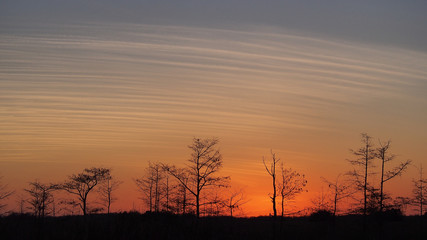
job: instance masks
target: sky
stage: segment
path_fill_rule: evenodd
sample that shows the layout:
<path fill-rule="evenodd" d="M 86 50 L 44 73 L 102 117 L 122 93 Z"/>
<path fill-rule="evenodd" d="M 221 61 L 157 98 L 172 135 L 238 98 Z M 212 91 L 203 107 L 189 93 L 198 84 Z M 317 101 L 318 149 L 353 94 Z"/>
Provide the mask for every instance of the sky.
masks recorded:
<path fill-rule="evenodd" d="M 320 177 L 332 179 L 352 168 L 346 160 L 352 158 L 348 150 L 360 147 L 360 133 L 369 133 L 375 141 L 392 139 L 392 152 L 398 155 L 397 162 L 411 159 L 416 167 L 427 162 L 427 127 L 427 3 L 423 1 L 204 1 L 78 1 L 13 1 L 3 0 L 0 5 L 0 173 L 3 182 L 17 192 L 9 200 L 9 207 L 13 209 L 15 202 L 29 182 L 38 179 L 43 182 L 63 181 L 68 176 L 90 166 L 111 167 L 115 175 L 124 182 L 119 191 L 119 200 L 112 209 L 127 210 L 142 204 L 132 179 L 140 177 L 149 162 L 164 162 L 183 166 L 190 155 L 189 145 L 194 137 L 217 137 L 224 162 L 221 174 L 231 176 L 232 187 L 244 188 L 249 201 L 245 206 L 245 215 L 265 215 L 271 212 L 269 200 L 270 179 L 262 164 L 263 156 L 268 158 L 272 149 L 284 164 L 306 175 L 308 192 L 300 195 L 295 201 L 296 208 L 310 206 L 311 199 L 327 189 Z M 417 177 L 417 169 L 412 165 L 403 176 L 387 183 L 386 188 L 393 196 L 411 196 L 411 179 Z"/>

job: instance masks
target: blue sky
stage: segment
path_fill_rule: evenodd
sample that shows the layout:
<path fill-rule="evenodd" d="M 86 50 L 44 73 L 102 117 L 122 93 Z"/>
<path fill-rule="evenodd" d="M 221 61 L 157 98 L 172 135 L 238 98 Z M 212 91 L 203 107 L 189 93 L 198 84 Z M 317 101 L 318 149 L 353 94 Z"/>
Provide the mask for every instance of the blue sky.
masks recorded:
<path fill-rule="evenodd" d="M 392 0 L 354 1 L 312 1 L 274 1 L 234 0 L 204 1 L 200 0 L 164 1 L 141 1 L 131 0 L 119 1 L 83 0 L 69 1 L 62 0 L 20 1 L 11 1 L 7 0 L 2 2 L 0 21 L 3 24 L 43 22 L 49 23 L 104 22 L 102 23 L 118 22 L 194 26 L 202 27 L 235 28 L 249 27 L 255 25 L 262 27 L 274 26 L 288 29 L 358 41 L 371 42 L 388 45 L 394 45 L 426 51 L 427 33 L 426 18 L 427 3 L 421 0 L 407 1 Z"/>

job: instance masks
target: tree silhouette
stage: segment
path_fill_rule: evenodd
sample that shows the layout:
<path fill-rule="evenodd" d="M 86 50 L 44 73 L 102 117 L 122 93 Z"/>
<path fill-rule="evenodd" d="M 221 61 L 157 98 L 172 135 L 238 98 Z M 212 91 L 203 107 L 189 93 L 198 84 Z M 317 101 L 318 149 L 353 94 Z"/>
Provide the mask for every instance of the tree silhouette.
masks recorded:
<path fill-rule="evenodd" d="M 373 148 L 372 139 L 370 136 L 365 133 L 361 134 L 362 147 L 356 150 L 350 150 L 353 155 L 357 158 L 353 160 L 347 160 L 354 166 L 361 167 L 362 171 L 361 172 L 354 170 L 349 174 L 355 178 L 355 182 L 357 187 L 363 191 L 363 203 L 364 229 L 366 229 L 366 221 L 368 197 L 368 174 L 369 174 L 368 170 L 371 165 L 372 160 L 375 158 L 375 149 Z M 360 179 L 363 178 L 363 180 Z"/>
<path fill-rule="evenodd" d="M 318 193 L 315 197 L 311 199 L 311 201 L 314 207 L 313 208 L 313 213 L 326 212 L 330 212 L 330 204 L 328 200 L 328 194 L 324 192 L 323 188 L 322 186 L 321 192 Z"/>
<path fill-rule="evenodd" d="M 58 185 L 49 184 L 45 184 L 41 183 L 37 180 L 29 183 L 31 187 L 31 188 L 24 190 L 30 194 L 30 198 L 28 201 L 32 208 L 35 216 L 43 218 L 46 214 L 48 205 L 52 204 L 54 200 L 53 199 L 52 191 L 58 189 Z"/>
<path fill-rule="evenodd" d="M 383 212 L 384 190 L 384 183 L 388 181 L 397 176 L 401 175 L 410 163 L 412 161 L 408 160 L 405 162 L 400 163 L 399 166 L 398 166 L 393 169 L 386 172 L 385 171 L 385 163 L 392 161 L 396 156 L 394 154 L 390 154 L 389 152 L 391 141 L 389 140 L 385 142 L 384 142 L 379 141 L 379 143 L 380 147 L 377 148 L 376 153 L 377 158 L 381 160 L 381 170 L 380 193 L 380 199 L 379 203 L 380 207 L 380 212 Z"/>
<path fill-rule="evenodd" d="M 423 176 L 423 169 L 422 164 L 419 169 L 419 179 L 415 180 L 414 178 L 413 181 L 413 204 L 419 208 L 419 213 L 421 217 L 424 213 L 424 208 L 423 208 L 427 203 L 427 181 Z"/>
<path fill-rule="evenodd" d="M 18 206 L 19 210 L 19 214 L 24 214 L 25 204 L 27 201 L 24 197 L 24 195 L 23 194 L 19 194 L 17 197 L 16 202 Z"/>
<path fill-rule="evenodd" d="M 188 189 L 185 187 L 188 183 L 189 178 L 187 174 L 187 172 L 182 171 L 181 173 L 178 173 L 180 178 L 183 182 L 182 184 L 179 180 L 177 183 L 173 188 L 175 189 L 174 198 L 173 196 L 174 201 L 176 204 L 176 212 L 179 213 L 186 214 L 187 212 L 187 208 L 190 204 L 190 200 L 192 200 L 188 198 L 192 196 L 187 195 Z"/>
<path fill-rule="evenodd" d="M 219 216 L 224 209 L 223 210 L 225 200 L 219 194 L 217 191 L 212 191 L 207 194 L 204 194 L 203 199 L 203 203 L 200 205 L 204 208 L 200 211 L 206 216 Z"/>
<path fill-rule="evenodd" d="M 230 193 L 223 202 L 223 205 L 229 210 L 231 218 L 232 216 L 233 218 L 233 212 L 235 209 L 239 209 L 241 206 L 248 202 L 248 200 L 246 200 L 246 198 L 242 189 L 238 190 L 232 191 L 230 191 Z"/>
<path fill-rule="evenodd" d="M 96 186 L 101 182 L 105 180 L 110 177 L 110 169 L 104 168 L 98 168 L 92 167 L 94 168 L 86 168 L 82 173 L 76 174 L 69 176 L 69 180 L 61 185 L 61 188 L 69 193 L 77 196 L 78 198 L 79 206 L 83 212 L 83 216 L 87 214 L 87 203 L 88 195 L 93 189 Z"/>
<path fill-rule="evenodd" d="M 174 166 L 164 165 L 163 167 L 168 173 L 179 181 L 195 198 L 196 212 L 196 216 L 200 217 L 201 195 L 204 189 L 212 187 L 228 187 L 228 180 L 230 179 L 228 176 L 224 177 L 214 176 L 222 167 L 222 157 L 218 149 L 217 150 L 218 139 L 214 138 L 210 139 L 202 139 L 194 138 L 192 144 L 188 146 L 192 151 L 188 166 L 185 168 L 178 168 Z"/>
<path fill-rule="evenodd" d="M 0 210 L 2 209 L 7 205 L 3 203 L 1 203 L 9 197 L 15 192 L 11 190 L 8 190 L 8 185 L 1 182 L 1 180 L 3 177 L 4 176 L 0 176 Z"/>
<path fill-rule="evenodd" d="M 170 186 L 169 175 L 167 174 L 166 173 L 162 188 L 162 192 L 163 191 L 165 196 L 164 197 L 166 198 L 164 204 L 163 203 L 163 207 L 166 211 L 170 211 L 170 193 L 171 195 L 170 188 L 171 190 Z"/>
<path fill-rule="evenodd" d="M 284 168 L 284 164 L 282 162 L 281 167 L 281 180 L 279 184 L 279 193 L 281 197 L 281 217 L 285 216 L 284 215 L 284 206 L 285 201 L 288 201 L 294 199 L 299 193 L 303 192 L 304 188 L 307 184 L 307 181 L 304 174 L 301 175 L 301 174 L 290 168 Z"/>
<path fill-rule="evenodd" d="M 336 178 L 335 182 L 331 182 L 324 178 L 322 178 L 324 182 L 326 182 L 327 183 L 329 188 L 333 191 L 333 215 L 335 218 L 337 210 L 338 202 L 343 199 L 349 197 L 353 194 L 353 191 L 351 191 L 351 186 L 348 184 L 343 183 L 339 181 L 341 174 L 339 174 Z"/>
<path fill-rule="evenodd" d="M 161 205 L 161 200 L 164 196 L 163 195 L 164 190 L 163 186 L 163 182 L 165 175 L 162 165 L 159 163 L 153 163 L 149 162 L 149 166 L 146 169 L 145 175 L 139 178 L 134 180 L 138 188 L 138 190 L 144 194 L 144 199 L 147 203 L 149 207 L 149 212 L 154 211 L 159 213 Z"/>
<path fill-rule="evenodd" d="M 405 214 L 407 207 L 412 204 L 412 199 L 409 197 L 404 197 L 398 196 L 400 197 L 396 197 L 393 201 L 393 206 L 394 206 L 402 212 L 402 214 Z"/>
<path fill-rule="evenodd" d="M 272 159 L 270 165 L 271 166 L 267 166 L 264 156 L 263 159 L 263 163 L 267 172 L 272 178 L 273 192 L 272 196 L 270 196 L 271 202 L 272 200 L 273 210 L 273 215 L 275 219 L 277 217 L 276 200 L 277 196 L 276 177 L 276 166 L 280 159 L 276 158 L 276 154 L 271 151 L 271 155 Z"/>
<path fill-rule="evenodd" d="M 117 200 L 117 199 L 113 194 L 117 189 L 123 182 L 121 181 L 116 180 L 110 175 L 106 177 L 105 181 L 102 182 L 98 191 L 101 197 L 101 201 L 102 201 L 107 210 L 107 214 L 111 213 L 110 212 L 111 204 Z"/>

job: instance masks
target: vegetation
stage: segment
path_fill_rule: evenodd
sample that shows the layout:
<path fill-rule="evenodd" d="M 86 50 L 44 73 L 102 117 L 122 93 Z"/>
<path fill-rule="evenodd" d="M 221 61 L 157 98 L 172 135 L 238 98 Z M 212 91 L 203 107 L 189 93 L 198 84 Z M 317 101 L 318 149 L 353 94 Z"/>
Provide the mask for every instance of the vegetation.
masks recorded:
<path fill-rule="evenodd" d="M 198 218 L 194 215 L 175 215 L 167 213 L 148 213 L 142 214 L 134 212 L 128 213 L 117 213 L 98 215 L 49 217 L 41 220 L 29 215 L 12 215 L 0 218 L 0 230 L 3 239 L 78 239 L 82 240 L 95 239 L 174 239 L 178 240 L 185 239 L 275 239 L 379 239 L 380 233 L 386 239 L 424 239 L 427 234 L 427 221 L 423 220 L 418 216 L 412 217 L 390 218 L 384 222 L 382 234 L 375 217 L 368 217 L 367 237 L 362 236 L 361 215 L 338 216 L 335 221 L 325 212 L 316 213 L 308 217 L 284 218 L 280 221 L 275 221 L 269 217 L 243 218 L 219 217 L 204 217 Z"/>
<path fill-rule="evenodd" d="M 268 167 L 267 164 L 263 156 L 263 163 L 266 170 L 268 174 L 272 177 L 272 182 L 273 192 L 270 197 L 270 198 L 272 202 L 273 214 L 274 218 L 278 217 L 277 216 L 277 212 L 276 203 L 277 194 L 276 177 L 277 177 L 276 172 L 276 166 L 280 159 L 276 158 L 276 154 L 271 151 L 272 158 L 271 162 Z"/>
<path fill-rule="evenodd" d="M 110 169 L 102 168 L 97 168 L 93 168 L 85 169 L 82 173 L 76 174 L 71 175 L 67 181 L 60 186 L 60 188 L 66 191 L 71 194 L 78 196 L 78 206 L 81 208 L 83 215 L 87 215 L 87 201 L 89 193 L 93 190 L 93 188 L 103 181 L 110 177 Z"/>
<path fill-rule="evenodd" d="M 25 191 L 29 193 L 30 197 L 28 201 L 33 211 L 34 216 L 40 217 L 44 217 L 47 213 L 48 208 L 54 201 L 52 191 L 53 191 L 58 188 L 57 187 L 56 185 L 50 184 L 43 184 L 36 180 L 36 181 L 30 183 L 31 188 L 29 189 L 25 189 Z"/>
<path fill-rule="evenodd" d="M 2 180 L 2 176 L 0 176 L 0 213 L 3 213 L 1 212 L 4 207 L 6 207 L 6 204 L 4 203 L 2 203 L 14 193 L 14 191 L 9 190 L 7 185 L 2 183 L 1 180 Z"/>
<path fill-rule="evenodd" d="M 272 180 L 273 191 L 269 195 L 272 205 L 273 217 L 236 218 L 234 214 L 248 202 L 242 189 L 219 192 L 220 189 L 231 186 L 229 176 L 220 176 L 223 160 L 218 147 L 219 140 L 215 138 L 207 139 L 194 138 L 192 144 L 188 146 L 191 151 L 186 167 L 150 162 L 142 175 L 134 181 L 147 210 L 145 214 L 135 212 L 111 213 L 111 205 L 119 198 L 114 194 L 122 182 L 113 177 L 109 168 L 95 167 L 85 169 L 80 173 L 71 175 L 64 183 L 42 183 L 37 180 L 29 183 L 29 187 L 25 189 L 28 198 L 21 195 L 19 201 L 20 214 L 14 213 L 0 218 L 0 230 L 7 239 L 87 239 L 91 238 L 122 239 L 148 238 L 157 239 L 279 239 L 285 237 L 293 239 L 358 239 L 362 238 L 421 239 L 427 235 L 425 207 L 427 194 L 426 181 L 423 177 L 422 165 L 419 169 L 419 177 L 413 180 L 413 197 L 392 197 L 385 190 L 385 183 L 397 176 L 402 175 L 412 161 L 407 160 L 390 169 L 390 162 L 395 159 L 395 155 L 390 153 L 391 141 L 383 142 L 379 141 L 379 147 L 375 148 L 371 136 L 362 133 L 362 146 L 356 150 L 350 150 L 355 159 L 349 160 L 354 169 L 345 175 L 340 174 L 332 181 L 323 178 L 329 189 L 328 193 L 322 192 L 318 199 L 312 201 L 315 206 L 309 215 L 290 218 L 286 211 L 287 203 L 304 191 L 307 184 L 306 176 L 284 165 L 275 153 L 271 150 L 271 160 L 262 159 L 265 169 Z M 65 207 L 60 206 L 61 216 L 55 217 L 55 193 L 62 191 L 75 197 L 58 202 L 73 208 L 80 208 L 82 216 L 71 216 L 64 211 Z M 369 177 L 373 169 L 373 161 L 379 161 L 380 167 L 379 183 Z M 416 206 L 419 211 L 419 217 L 404 216 L 403 213 L 408 205 Z M 0 185 L 0 201 L 10 197 L 14 192 L 7 189 L 7 185 Z M 357 204 L 346 210 L 338 203 L 347 197 Z M 25 213 L 25 204 L 32 214 Z M 281 208 L 277 209 L 278 199 Z M 281 218 L 277 219 L 279 209 Z M 98 214 L 102 210 L 107 214 Z M 88 196 L 96 195 L 89 200 Z"/>
<path fill-rule="evenodd" d="M 195 199 L 196 215 L 198 218 L 200 215 L 200 206 L 211 203 L 208 201 L 204 203 L 201 203 L 203 190 L 211 188 L 224 187 L 228 187 L 230 177 L 216 176 L 216 174 L 222 167 L 222 157 L 219 151 L 216 147 L 218 143 L 218 139 L 199 139 L 195 138 L 192 145 L 188 146 L 192 150 L 191 157 L 188 161 L 189 165 L 185 168 L 178 168 L 174 166 L 164 165 L 165 171 L 175 178 L 187 191 L 193 195 Z"/>

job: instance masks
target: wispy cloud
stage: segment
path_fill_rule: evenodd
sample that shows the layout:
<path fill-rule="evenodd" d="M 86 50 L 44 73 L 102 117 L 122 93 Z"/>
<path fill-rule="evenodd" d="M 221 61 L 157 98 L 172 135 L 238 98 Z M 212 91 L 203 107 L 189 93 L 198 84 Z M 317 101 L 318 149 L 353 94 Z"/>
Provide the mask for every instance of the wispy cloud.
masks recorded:
<path fill-rule="evenodd" d="M 245 134 L 256 136 L 298 129 L 310 131 L 334 131 L 333 126 L 344 119 L 336 119 L 344 107 L 359 111 L 361 107 L 374 101 L 392 105 L 394 98 L 404 101 L 419 97 L 420 92 L 426 92 L 427 70 L 427 55 L 398 49 L 354 44 L 285 33 L 232 31 L 182 27 L 124 24 L 105 27 L 101 25 L 67 26 L 61 35 L 42 28 L 37 32 L 14 34 L 3 31 L 0 36 L 0 130 L 1 140 L 0 159 L 5 160 L 16 160 L 34 157 L 30 151 L 86 147 L 107 147 L 145 143 L 159 136 L 217 135 L 222 136 Z M 425 108 L 426 97 L 418 99 Z"/>

